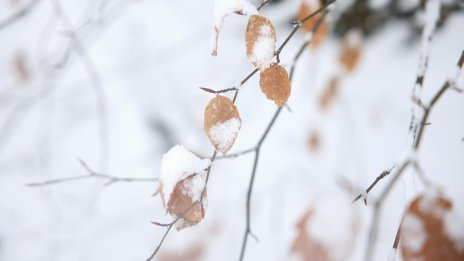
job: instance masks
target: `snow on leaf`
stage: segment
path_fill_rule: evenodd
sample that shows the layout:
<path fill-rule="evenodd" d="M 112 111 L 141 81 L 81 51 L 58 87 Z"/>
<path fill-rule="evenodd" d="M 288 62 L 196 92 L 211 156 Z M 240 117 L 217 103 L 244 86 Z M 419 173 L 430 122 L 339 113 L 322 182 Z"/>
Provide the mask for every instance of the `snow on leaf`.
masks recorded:
<path fill-rule="evenodd" d="M 347 260 L 351 254 L 354 247 L 355 240 L 358 230 L 358 222 L 357 213 L 347 198 L 342 195 L 336 194 L 320 197 L 308 210 L 297 225 L 297 237 L 294 241 L 292 248 L 292 252 L 300 255 L 305 260 L 327 261 L 332 260 Z"/>
<path fill-rule="evenodd" d="M 204 130 L 214 147 L 224 155 L 228 152 L 234 143 L 241 125 L 240 117 L 237 108 L 230 99 L 224 96 L 218 95 L 210 101 L 205 109 L 204 120 Z"/>
<path fill-rule="evenodd" d="M 160 193 L 163 203 L 168 213 L 175 217 L 185 214 L 185 218 L 190 217 L 187 221 L 191 223 L 198 219 L 196 212 L 202 205 L 194 206 L 188 213 L 184 213 L 191 204 L 199 199 L 204 187 L 206 171 L 210 164 L 210 159 L 201 159 L 180 145 L 176 145 L 163 155 L 161 166 L 161 171 L 160 182 L 161 186 Z"/>
<path fill-rule="evenodd" d="M 271 65 L 273 57 L 275 53 L 276 43 L 276 35 L 274 27 L 270 21 L 266 18 L 262 16 L 256 15 L 252 15 L 249 19 L 246 31 L 246 46 L 247 56 L 252 64 L 257 68 L 259 68 L 261 71 L 267 68 Z"/>
<path fill-rule="evenodd" d="M 215 0 L 214 13 L 215 21 L 215 25 L 213 30 L 212 43 L 212 55 L 215 56 L 217 55 L 218 44 L 218 40 L 219 34 L 223 24 L 225 17 L 230 14 L 234 13 L 242 15 L 253 15 L 258 14 L 256 7 L 251 4 L 246 0 Z"/>
<path fill-rule="evenodd" d="M 291 90 L 291 86 L 286 69 L 279 65 L 273 62 L 270 67 L 262 71 L 260 75 L 260 86 L 262 91 L 268 99 L 273 100 L 279 107 L 285 104 L 288 99 L 290 95 Z"/>
<path fill-rule="evenodd" d="M 463 221 L 458 221 L 452 210 L 452 202 L 435 192 L 429 193 L 416 197 L 408 207 L 405 214 L 402 222 L 400 231 L 401 235 L 400 244 L 401 253 L 405 261 L 414 260 L 422 260 L 426 261 L 439 260 L 464 260 L 464 248 L 460 247 L 464 245 L 464 235 L 462 227 Z"/>

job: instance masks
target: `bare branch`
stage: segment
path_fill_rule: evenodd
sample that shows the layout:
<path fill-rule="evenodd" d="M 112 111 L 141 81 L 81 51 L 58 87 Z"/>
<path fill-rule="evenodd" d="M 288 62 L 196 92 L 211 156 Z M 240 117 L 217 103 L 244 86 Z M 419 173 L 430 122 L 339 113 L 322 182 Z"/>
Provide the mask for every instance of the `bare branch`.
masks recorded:
<path fill-rule="evenodd" d="M 273 0 L 263 0 L 263 1 L 257 8 L 258 12 L 260 10 L 266 5 L 272 1 Z"/>
<path fill-rule="evenodd" d="M 55 14 L 60 18 L 62 22 L 68 29 L 70 37 L 72 37 L 74 44 L 72 45 L 86 70 L 93 84 L 93 88 L 96 98 L 97 113 L 99 121 L 99 134 L 100 146 L 99 150 L 100 156 L 100 168 L 107 171 L 110 157 L 109 138 L 108 118 L 106 98 L 103 86 L 98 72 L 84 45 L 80 39 L 76 34 L 73 26 L 70 20 L 66 15 L 59 1 L 60 0 L 51 0 Z"/>
<path fill-rule="evenodd" d="M 250 179 L 247 195 L 246 206 L 246 226 L 243 238 L 241 251 L 239 260 L 242 261 L 244 257 L 248 236 L 252 235 L 251 224 L 251 218 L 250 220 L 251 212 L 250 206 L 251 204 L 251 195 L 252 191 L 258 163 L 259 159 L 260 150 L 263 143 L 268 135 L 283 107 L 283 106 L 277 109 L 275 113 L 267 127 L 261 137 L 255 149 L 255 158 L 253 164 L 252 173 Z M 291 82 L 293 74 L 292 72 L 294 68 L 296 63 L 301 56 L 301 52 L 298 52 L 295 57 L 293 61 L 291 72 L 289 79 Z M 317 31 L 321 23 L 325 16 L 326 12 L 321 16 L 313 28 L 313 32 Z M 279 49 L 282 50 L 285 45 L 291 38 L 297 30 L 293 30 L 284 42 Z M 310 40 L 303 43 L 302 48 L 300 50 L 309 44 L 311 40 Z M 326 7 L 331 4 L 327 4 Z M 319 10 L 316 12 L 320 12 Z M 334 1 L 330 2 L 333 3 Z M 307 21 L 308 19 L 304 20 Z M 275 54 L 278 55 L 278 53 Z M 321 10 L 325 9 L 320 9 Z"/>
<path fill-rule="evenodd" d="M 374 206 L 374 212 L 373 217 L 369 231 L 369 238 L 365 258 L 366 261 L 371 260 L 374 245 L 375 245 L 377 233 L 379 219 L 381 214 L 381 209 L 384 201 L 385 201 L 391 190 L 397 182 L 399 178 L 404 171 L 408 165 L 413 164 L 418 171 L 420 175 L 423 179 L 424 184 L 429 185 L 432 183 L 428 180 L 418 164 L 414 161 L 409 160 L 403 163 L 402 163 L 397 172 L 389 182 L 386 187 L 382 192 Z M 422 117 L 421 122 L 427 122 L 430 113 L 435 105 L 445 92 L 451 86 L 450 82 L 454 80 L 447 80 L 443 85 L 433 97 L 430 103 Z M 418 133 L 414 147 L 411 149 L 416 152 L 420 147 L 420 142 L 423 135 L 424 129 L 426 125 L 422 124 L 418 124 Z M 458 63 L 458 67 L 461 68 L 464 62 L 464 50 L 459 59 Z M 373 188 L 377 182 L 378 177 L 374 183 L 369 188 Z M 353 202 L 359 199 L 358 195 Z"/>
<path fill-rule="evenodd" d="M 219 160 L 222 159 L 227 159 L 236 158 L 256 151 L 256 147 L 255 147 L 242 151 L 236 153 L 228 154 L 224 156 L 219 156 L 215 159 Z"/>
<path fill-rule="evenodd" d="M 15 11 L 12 15 L 8 17 L 4 20 L 0 22 L 0 31 L 5 28 L 18 21 L 25 17 L 26 15 L 34 9 L 41 0 L 30 0 L 30 1 L 22 6 L 19 10 Z"/>
<path fill-rule="evenodd" d="M 155 182 L 159 180 L 158 178 L 144 178 L 122 177 L 118 177 L 96 172 L 89 167 L 85 162 L 79 159 L 80 164 L 85 168 L 88 173 L 87 175 L 83 175 L 73 176 L 65 178 L 54 179 L 48 180 L 41 182 L 29 183 L 25 186 L 34 187 L 39 187 L 52 185 L 62 183 L 78 180 L 87 179 L 93 179 L 93 178 L 105 180 L 104 186 L 108 186 L 118 182 Z"/>

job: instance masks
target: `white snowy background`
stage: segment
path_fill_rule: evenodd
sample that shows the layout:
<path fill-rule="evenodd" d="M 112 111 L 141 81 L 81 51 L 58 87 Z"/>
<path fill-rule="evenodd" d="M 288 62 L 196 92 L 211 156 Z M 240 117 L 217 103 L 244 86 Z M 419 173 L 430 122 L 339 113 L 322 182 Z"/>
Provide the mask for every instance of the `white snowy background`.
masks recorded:
<path fill-rule="evenodd" d="M 254 68 L 246 57 L 244 38 L 247 18 L 233 14 L 225 19 L 219 38 L 218 57 L 211 56 L 210 36 L 214 25 L 213 1 L 165 0 L 60 1 L 72 28 L 57 17 L 50 0 L 42 0 L 23 18 L 0 30 L 0 260 L 24 261 L 29 260 L 145 260 L 156 246 L 165 230 L 148 221 L 169 222 L 159 196 L 152 197 L 159 183 L 118 183 L 103 188 L 104 180 L 89 179 L 41 187 L 26 187 L 27 183 L 88 174 L 77 160 L 82 159 L 94 170 L 116 176 L 135 177 L 159 177 L 162 155 L 177 143 L 200 155 L 209 156 L 214 150 L 203 130 L 203 110 L 213 95 L 199 90 L 200 86 L 216 89 L 234 87 Z M 420 46 L 420 41 L 408 42 L 410 32 L 404 23 L 392 22 L 365 42 L 359 67 L 341 82 L 340 91 L 329 111 L 323 112 L 318 108 L 318 99 L 338 65 L 339 39 L 329 36 L 316 51 L 306 50 L 298 64 L 288 104 L 293 112 L 284 109 L 262 147 L 252 199 L 252 229 L 260 241 L 248 240 L 246 260 L 288 260 L 297 222 L 310 205 L 320 196 L 344 191 L 339 182 L 343 178 L 359 188 L 366 188 L 380 172 L 391 165 L 403 147 L 408 130 L 411 110 L 411 92 L 416 76 Z M 245 203 L 253 156 L 249 154 L 239 158 L 214 162 L 208 187 L 208 206 L 205 219 L 197 226 L 169 234 L 160 252 L 181 256 L 196 246 L 202 249 L 200 260 L 238 260 L 245 225 Z M 451 198 L 458 213 L 464 217 L 464 95 L 451 91 L 445 94 L 432 112 L 418 157 L 428 177 Z M 427 101 L 452 73 L 464 45 L 464 13 L 452 16 L 444 28 L 436 34 L 431 46 L 430 62 L 424 86 L 424 97 Z M 260 92 L 257 75 L 243 86 L 236 103 L 241 115 L 242 127 L 231 153 L 247 149 L 255 145 L 275 111 L 275 105 Z M 387 260 L 402 213 L 412 196 L 423 191 L 424 187 L 411 168 L 396 185 L 384 206 L 374 260 Z M 95 84 L 75 48 L 68 50 L 75 34 L 80 38 L 98 74 L 106 103 L 108 126 L 109 159 L 107 167 L 101 157 L 102 142 Z M 296 15 L 300 1 L 289 0 L 264 7 L 260 13 L 269 18 L 276 28 L 278 46 L 292 29 L 289 22 Z M 356 204 L 362 226 L 352 260 L 360 260 L 363 255 L 371 208 Z M 288 67 L 304 38 L 300 31 L 281 53 L 282 64 Z M 0 22 L 29 2 L 1 0 L 0 5 Z M 308 148 L 308 138 L 313 131 L 320 133 L 320 150 L 312 153 Z M 16 68 L 18 57 L 29 73 L 29 78 L 20 77 Z M 369 195 L 375 198 L 388 181 L 388 177 Z M 68 56 L 64 67 L 51 69 Z M 457 84 L 464 87 L 462 75 Z M 386 1 L 374 1 L 379 7 Z"/>

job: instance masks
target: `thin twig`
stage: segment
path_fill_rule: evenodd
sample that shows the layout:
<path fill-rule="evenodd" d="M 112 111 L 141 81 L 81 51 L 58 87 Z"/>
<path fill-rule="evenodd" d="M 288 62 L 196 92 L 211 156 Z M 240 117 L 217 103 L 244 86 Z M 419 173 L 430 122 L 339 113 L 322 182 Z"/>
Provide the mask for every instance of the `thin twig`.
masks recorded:
<path fill-rule="evenodd" d="M 281 45 L 276 52 L 276 56 L 278 64 L 280 61 L 280 54 L 283 49 L 289 41 L 302 25 L 310 19 L 319 13 L 325 10 L 332 4 L 337 0 L 327 0 L 329 1 L 325 2 L 323 6 L 311 14 L 298 21 L 294 21 L 293 23 L 294 25 L 292 30 L 290 33 Z"/>
<path fill-rule="evenodd" d="M 374 206 L 374 212 L 373 217 L 369 231 L 369 238 L 365 258 L 366 261 L 371 260 L 371 258 L 376 240 L 379 219 L 380 217 L 381 209 L 386 198 L 408 165 L 413 164 L 418 171 L 419 171 L 419 175 L 423 176 L 423 180 L 424 184 L 429 185 L 430 181 L 425 178 L 425 174 L 423 174 L 417 162 L 408 160 L 409 161 L 404 162 L 396 173 L 391 180 L 387 184 L 387 186 L 382 192 Z M 458 74 L 457 74 L 455 79 L 447 80 L 443 85 L 437 92 L 433 97 L 424 112 L 422 117 L 421 122 L 428 122 L 428 118 L 431 112 L 435 105 L 452 84 L 451 83 L 457 80 Z M 416 140 L 412 149 L 415 153 L 420 147 L 420 142 L 423 135 L 426 124 L 419 124 L 417 133 Z M 464 50 L 461 54 L 457 66 L 462 69 L 464 61 Z M 370 185 L 371 189 L 378 183 L 377 178 L 374 186 Z M 360 198 L 358 196 L 353 202 Z"/>
<path fill-rule="evenodd" d="M 266 5 L 272 1 L 273 0 L 263 0 L 263 1 L 257 8 L 258 11 L 262 10 L 260 9 L 262 8 Z"/>
<path fill-rule="evenodd" d="M 224 156 L 219 156 L 215 159 L 219 160 L 222 159 L 227 159 L 236 158 L 250 153 L 256 151 L 256 147 L 255 147 L 242 151 L 236 153 L 228 154 Z"/>
<path fill-rule="evenodd" d="M 244 234 L 242 244 L 239 260 L 242 261 L 245 253 L 247 241 L 249 235 L 253 235 L 251 228 L 251 207 L 251 195 L 252 191 L 258 163 L 259 159 L 259 155 L 261 147 L 264 141 L 268 135 L 283 107 L 283 106 L 277 109 L 255 148 L 255 158 L 253 164 L 252 172 L 248 188 L 246 203 L 246 225 Z M 293 71 L 297 62 L 301 56 L 301 52 L 299 51 L 294 58 L 290 75 L 288 80 L 292 81 Z M 313 29 L 315 33 L 318 29 L 327 12 L 325 12 L 318 20 Z M 281 50 L 294 34 L 293 30 L 281 46 L 279 49 Z M 304 42 L 300 50 L 310 44 L 311 40 Z M 327 7 L 328 5 L 324 6 Z M 308 19 L 304 20 L 307 21 Z"/>
<path fill-rule="evenodd" d="M 108 169 L 110 154 L 108 118 L 106 97 L 102 83 L 99 74 L 93 61 L 89 55 L 83 43 L 75 33 L 76 32 L 69 18 L 65 13 L 59 1 L 60 0 L 51 0 L 56 16 L 60 18 L 62 22 L 68 29 L 70 37 L 75 41 L 73 46 L 90 78 L 92 82 L 92 86 L 95 93 L 96 99 L 97 113 L 99 121 L 99 134 L 100 146 L 99 150 L 100 156 L 100 167 L 105 171 Z"/>
<path fill-rule="evenodd" d="M 25 4 L 18 10 L 4 20 L 0 21 L 0 31 L 6 28 L 12 24 L 18 21 L 22 18 L 26 17 L 26 15 L 34 9 L 41 0 L 30 0 L 29 2 Z"/>
<path fill-rule="evenodd" d="M 84 175 L 73 176 L 65 178 L 53 179 L 40 182 L 29 183 L 25 186 L 34 187 L 39 187 L 52 185 L 62 183 L 78 180 L 87 179 L 93 179 L 93 178 L 105 180 L 104 186 L 108 186 L 118 182 L 155 182 L 159 180 L 158 178 L 144 178 L 122 177 L 112 176 L 110 175 L 96 172 L 89 167 L 83 160 L 79 160 L 80 164 L 85 168 L 88 174 Z"/>

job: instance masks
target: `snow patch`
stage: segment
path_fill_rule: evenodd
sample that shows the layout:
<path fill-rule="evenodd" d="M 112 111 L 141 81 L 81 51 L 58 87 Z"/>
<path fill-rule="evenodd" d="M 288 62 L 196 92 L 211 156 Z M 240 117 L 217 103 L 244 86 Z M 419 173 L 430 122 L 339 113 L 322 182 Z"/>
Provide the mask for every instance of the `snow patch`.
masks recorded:
<path fill-rule="evenodd" d="M 405 248 L 414 253 L 420 252 L 421 248 L 422 249 L 427 237 L 422 221 L 415 215 L 411 213 L 405 214 L 402 224 L 402 233 L 404 233 L 406 239 L 402 241 L 405 247 Z"/>
<path fill-rule="evenodd" d="M 455 213 L 450 211 L 450 212 L 446 213 L 443 220 L 444 224 L 444 229 L 445 233 L 453 242 L 458 251 L 464 251 L 464 223 L 462 218 Z"/>
<path fill-rule="evenodd" d="M 205 186 L 206 179 L 206 175 L 204 172 L 203 174 L 194 176 L 190 179 L 189 179 L 184 182 L 184 186 L 182 192 L 185 195 L 192 199 L 192 203 L 193 202 L 200 200 L 201 194 L 202 193 Z"/>
<path fill-rule="evenodd" d="M 237 118 L 232 118 L 222 123 L 218 123 L 212 126 L 209 131 L 210 136 L 212 139 L 214 144 L 217 144 L 217 149 L 222 152 L 228 150 L 232 145 L 236 137 L 241 126 L 241 121 Z"/>
<path fill-rule="evenodd" d="M 190 194 L 188 195 L 196 195 L 199 188 L 197 187 L 204 183 L 204 175 L 210 163 L 210 159 L 201 159 L 180 145 L 176 145 L 163 155 L 161 166 L 161 170 L 160 181 L 163 187 L 163 196 L 166 204 L 168 203 L 172 192 L 176 184 L 180 181 L 193 174 L 199 174 L 192 178 L 188 187 L 189 189 L 185 192 Z M 200 187 L 203 188 L 204 184 Z"/>

